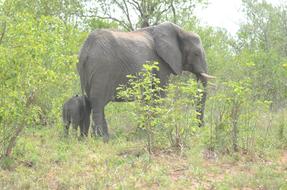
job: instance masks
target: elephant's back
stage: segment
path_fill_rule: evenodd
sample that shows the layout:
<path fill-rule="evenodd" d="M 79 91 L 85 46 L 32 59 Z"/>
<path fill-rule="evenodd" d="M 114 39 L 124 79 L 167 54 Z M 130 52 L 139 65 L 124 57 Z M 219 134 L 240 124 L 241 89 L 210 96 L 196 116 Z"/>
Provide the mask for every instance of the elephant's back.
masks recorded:
<path fill-rule="evenodd" d="M 145 62 L 150 61 L 156 60 L 156 54 L 154 48 L 153 40 L 147 33 L 143 32 L 120 32 L 112 31 L 104 29 L 100 29 L 93 32 L 89 35 L 81 50 L 81 54 L 85 54 L 86 60 L 86 73 L 90 73 L 89 76 L 96 72 L 97 73 L 110 73 L 113 77 L 117 77 L 125 76 L 128 74 L 132 74 L 139 71 L 142 67 Z"/>
<path fill-rule="evenodd" d="M 147 61 L 152 61 L 156 56 L 154 49 L 154 42 L 150 35 L 142 31 L 128 32 L 123 32 L 113 31 L 105 29 L 100 29 L 91 33 L 88 37 L 84 45 L 85 49 L 88 53 L 89 58 L 96 60 L 99 60 L 94 64 L 114 64 L 113 67 L 117 65 L 129 64 L 129 67 L 139 64 L 141 65 Z"/>
<path fill-rule="evenodd" d="M 113 46 L 115 42 L 111 33 L 109 30 L 99 29 L 90 33 L 85 42 L 81 50 L 80 55 L 84 53 L 88 54 L 89 58 L 93 58 L 95 56 L 99 57 L 97 56 L 108 54 L 110 49 L 112 49 Z"/>
<path fill-rule="evenodd" d="M 68 101 L 64 103 L 63 108 L 63 114 L 66 115 L 66 119 L 71 119 L 75 121 L 76 122 L 80 121 L 83 117 L 83 109 L 84 111 L 83 99 L 80 97 L 74 97 L 68 100 Z"/>
<path fill-rule="evenodd" d="M 119 84 L 124 84 L 127 80 L 126 75 L 134 74 L 142 69 L 142 65 L 148 61 L 156 60 L 156 55 L 152 38 L 147 33 L 141 32 L 118 32 L 107 30 L 96 30 L 89 35 L 82 48 L 80 55 L 80 73 L 85 89 L 90 97 L 94 93 L 103 93 L 107 98 L 112 95 Z M 91 92 L 92 89 L 96 92 Z"/>

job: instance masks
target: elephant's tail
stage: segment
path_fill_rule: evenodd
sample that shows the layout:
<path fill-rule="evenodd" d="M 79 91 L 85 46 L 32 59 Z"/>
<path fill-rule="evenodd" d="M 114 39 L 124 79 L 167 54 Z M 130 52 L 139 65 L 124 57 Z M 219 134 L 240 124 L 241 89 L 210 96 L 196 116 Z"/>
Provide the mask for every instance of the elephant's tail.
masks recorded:
<path fill-rule="evenodd" d="M 77 65 L 77 69 L 80 76 L 80 82 L 82 94 L 83 97 L 85 97 L 85 95 L 88 96 L 86 91 L 85 91 L 87 84 L 88 86 L 87 81 L 88 83 L 87 77 L 85 73 L 85 66 L 88 59 L 89 46 L 89 42 L 90 41 L 86 40 L 81 49 L 79 55 L 79 61 Z M 83 98 L 83 104 L 86 108 L 86 105 L 85 98 Z"/>
<path fill-rule="evenodd" d="M 85 50 L 81 50 L 79 57 L 79 61 L 77 65 L 78 75 L 79 73 L 80 78 L 80 82 L 82 94 L 84 96 L 85 94 L 85 92 L 86 80 L 87 82 L 86 77 L 84 71 L 85 68 L 84 68 L 86 60 L 87 60 L 87 52 L 86 54 Z"/>
<path fill-rule="evenodd" d="M 91 33 L 87 38 L 82 47 L 79 54 L 79 61 L 77 65 L 77 69 L 80 76 L 80 80 L 81 84 L 82 95 L 87 97 L 90 98 L 89 96 L 91 95 L 89 93 L 90 89 L 90 74 L 88 73 L 92 72 L 88 70 L 87 65 L 87 64 L 89 60 L 89 55 L 96 41 L 97 41 L 97 37 L 96 33 Z M 84 102 L 85 107 L 86 106 L 86 102 Z"/>

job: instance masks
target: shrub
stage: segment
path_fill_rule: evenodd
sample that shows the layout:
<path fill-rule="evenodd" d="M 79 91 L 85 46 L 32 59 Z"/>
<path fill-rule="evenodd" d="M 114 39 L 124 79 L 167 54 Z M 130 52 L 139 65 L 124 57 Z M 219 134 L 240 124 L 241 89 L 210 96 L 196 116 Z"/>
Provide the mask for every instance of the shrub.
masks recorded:
<path fill-rule="evenodd" d="M 220 88 L 215 95 L 210 98 L 208 103 L 211 107 L 211 114 L 209 119 L 211 126 L 211 137 L 209 143 L 209 148 L 214 149 L 225 152 L 235 152 L 239 151 L 239 148 L 246 150 L 254 149 L 254 144 L 256 136 L 255 132 L 258 118 L 261 114 L 268 111 L 270 105 L 270 101 L 264 101 L 260 100 L 255 97 L 248 79 L 244 79 L 246 80 L 224 82 Z"/>
<path fill-rule="evenodd" d="M 82 37 L 82 33 L 70 26 L 65 24 L 59 19 L 54 17 L 46 16 L 37 17 L 32 14 L 24 12 L 18 12 L 10 17 L 0 17 L 0 23 L 5 23 L 7 28 L 2 36 L 2 40 L 0 44 L 0 70 L 1 92 L 2 92 L 0 106 L 0 145 L 0 156 L 4 155 L 9 156 L 17 137 L 25 126 L 32 126 L 39 125 L 43 126 L 59 124 L 59 116 L 61 105 L 65 97 L 70 96 L 78 88 L 74 88 L 77 83 L 77 76 L 74 68 L 77 60 L 77 53 Z"/>
<path fill-rule="evenodd" d="M 192 134 L 193 134 L 198 123 L 196 116 L 195 106 L 198 95 L 196 83 L 191 80 L 184 82 L 178 82 L 175 84 L 171 84 L 164 88 L 160 87 L 160 82 L 155 73 L 159 71 L 158 62 L 150 63 L 144 64 L 144 71 L 140 72 L 136 75 L 128 75 L 129 81 L 127 85 L 118 88 L 118 98 L 125 99 L 131 99 L 135 101 L 131 104 L 133 108 L 133 115 L 136 119 L 137 123 L 136 129 L 140 128 L 142 130 L 146 132 L 148 152 L 151 152 L 154 145 L 166 146 L 168 144 L 178 148 L 182 148 Z M 161 96 L 166 94 L 165 99 Z"/>

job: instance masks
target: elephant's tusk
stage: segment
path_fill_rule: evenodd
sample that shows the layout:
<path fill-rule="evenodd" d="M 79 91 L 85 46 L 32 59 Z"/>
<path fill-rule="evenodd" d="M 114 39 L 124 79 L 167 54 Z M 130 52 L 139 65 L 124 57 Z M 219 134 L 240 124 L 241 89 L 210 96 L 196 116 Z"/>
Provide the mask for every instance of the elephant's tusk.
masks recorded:
<path fill-rule="evenodd" d="M 216 77 L 209 75 L 205 73 L 201 73 L 199 74 L 207 79 L 215 79 Z"/>

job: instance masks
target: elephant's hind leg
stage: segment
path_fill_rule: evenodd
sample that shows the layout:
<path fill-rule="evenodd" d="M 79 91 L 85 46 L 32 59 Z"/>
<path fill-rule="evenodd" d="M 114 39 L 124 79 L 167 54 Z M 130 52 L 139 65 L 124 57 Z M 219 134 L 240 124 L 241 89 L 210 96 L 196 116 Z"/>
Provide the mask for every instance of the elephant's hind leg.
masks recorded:
<path fill-rule="evenodd" d="M 103 136 L 103 131 L 100 125 L 93 125 L 93 135 L 96 136 Z"/>
<path fill-rule="evenodd" d="M 82 122 L 80 126 L 80 133 L 81 137 L 86 137 L 88 136 L 89 126 L 90 125 L 90 121 L 89 119 L 90 115 L 86 116 L 84 120 Z"/>
<path fill-rule="evenodd" d="M 72 122 L 72 134 L 73 136 L 77 136 L 78 126 L 79 128 L 80 124 L 79 122 Z"/>
<path fill-rule="evenodd" d="M 64 135 L 67 136 L 69 135 L 69 131 L 70 123 L 68 120 L 64 125 Z"/>
<path fill-rule="evenodd" d="M 92 109 L 93 123 L 94 121 L 93 130 L 93 134 L 97 134 L 100 130 L 103 136 L 104 142 L 107 142 L 109 138 L 108 128 L 104 112 L 104 108 L 109 101 L 110 101 L 113 94 L 114 94 L 114 90 L 113 81 L 113 77 L 109 73 L 113 72 L 108 68 L 108 69 L 103 69 L 101 73 L 97 73 L 97 75 L 93 75 L 93 77 L 91 81 L 92 86 L 91 87 L 89 95 L 89 100 L 91 104 Z"/>
<path fill-rule="evenodd" d="M 97 109 L 93 109 L 93 119 L 94 123 L 93 128 L 93 134 L 96 135 L 103 135 L 103 138 L 104 142 L 108 142 L 109 138 L 108 128 L 104 113 L 104 108 L 103 108 L 99 110 Z"/>
<path fill-rule="evenodd" d="M 84 121 L 81 121 L 80 126 L 80 137 L 85 137 L 86 135 L 84 133 L 84 129 L 85 131 L 84 127 L 85 129 Z"/>

